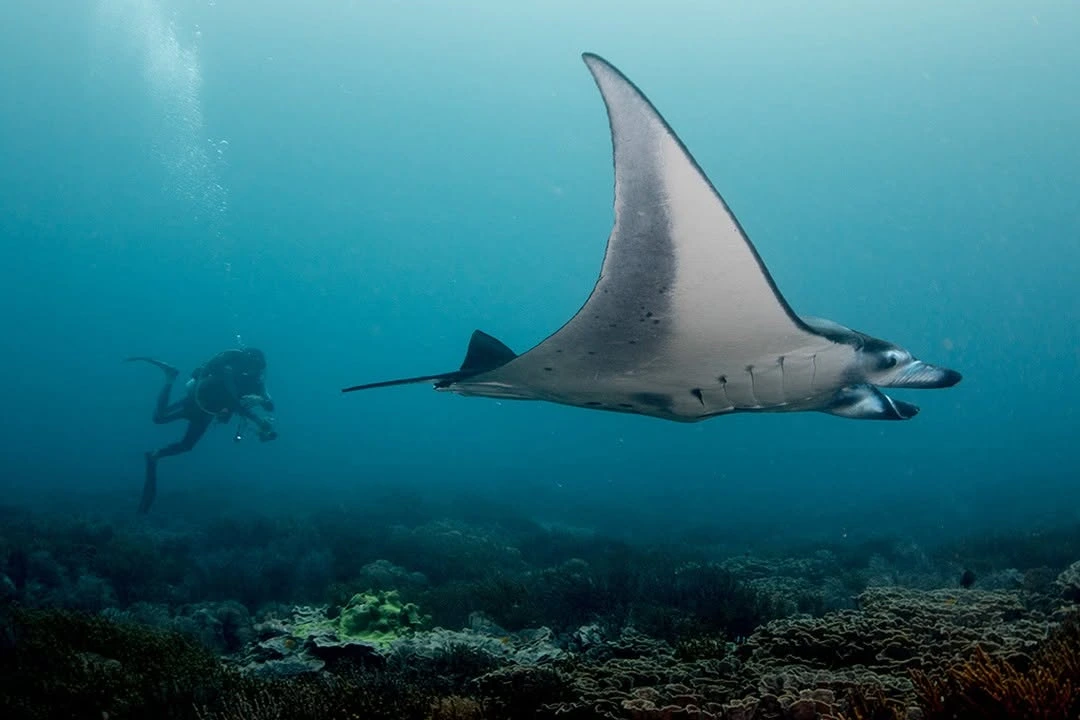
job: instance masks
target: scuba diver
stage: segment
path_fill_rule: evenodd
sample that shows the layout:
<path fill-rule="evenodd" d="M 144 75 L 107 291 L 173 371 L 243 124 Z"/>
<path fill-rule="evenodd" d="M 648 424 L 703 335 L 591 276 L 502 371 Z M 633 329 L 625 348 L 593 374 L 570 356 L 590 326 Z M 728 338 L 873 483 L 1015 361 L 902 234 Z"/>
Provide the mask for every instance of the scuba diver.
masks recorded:
<path fill-rule="evenodd" d="M 233 439 L 238 442 L 248 421 L 258 427 L 258 438 L 263 442 L 275 439 L 277 435 L 270 420 L 255 413 L 254 408 L 259 407 L 270 413 L 275 407 L 264 383 L 266 363 L 263 351 L 253 348 L 224 350 L 193 371 L 185 386 L 184 398 L 169 404 L 170 392 L 179 372 L 175 367 L 157 359 L 143 356 L 129 357 L 126 361 L 144 361 L 157 367 L 165 373 L 165 383 L 158 396 L 153 418 L 154 424 L 165 424 L 182 419 L 189 423 L 181 440 L 145 453 L 146 466 L 143 494 L 138 510 L 141 515 L 147 513 L 156 495 L 156 468 L 158 459 L 191 451 L 215 419 L 222 423 L 228 422 L 234 413 L 242 418 Z"/>

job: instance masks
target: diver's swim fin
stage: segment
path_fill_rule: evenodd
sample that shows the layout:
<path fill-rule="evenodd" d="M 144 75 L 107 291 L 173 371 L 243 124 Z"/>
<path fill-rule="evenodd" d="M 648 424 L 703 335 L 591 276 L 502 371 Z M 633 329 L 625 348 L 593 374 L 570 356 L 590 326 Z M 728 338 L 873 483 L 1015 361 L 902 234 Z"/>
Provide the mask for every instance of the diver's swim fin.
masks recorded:
<path fill-rule="evenodd" d="M 146 356 L 133 356 L 131 357 L 125 358 L 124 362 L 141 361 L 149 363 L 159 368 L 168 376 L 174 378 L 179 374 L 179 370 L 174 366 L 162 361 Z"/>
<path fill-rule="evenodd" d="M 156 470 L 157 462 L 152 451 L 146 453 L 146 468 L 144 485 L 142 495 L 138 509 L 140 515 L 147 513 L 153 503 L 156 496 Z"/>

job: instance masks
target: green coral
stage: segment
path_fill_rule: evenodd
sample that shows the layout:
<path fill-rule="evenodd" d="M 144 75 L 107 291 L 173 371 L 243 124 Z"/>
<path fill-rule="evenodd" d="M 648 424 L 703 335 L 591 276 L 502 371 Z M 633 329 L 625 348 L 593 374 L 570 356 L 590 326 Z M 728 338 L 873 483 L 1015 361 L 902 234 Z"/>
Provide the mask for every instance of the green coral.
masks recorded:
<path fill-rule="evenodd" d="M 384 591 L 368 590 L 351 596 L 334 618 L 326 616 L 325 608 L 296 608 L 290 633 L 298 637 L 309 637 L 331 632 L 339 641 L 351 641 L 368 643 L 374 645 L 385 645 L 399 638 L 409 635 L 425 626 L 430 620 L 430 615 L 421 614 L 416 604 L 402 601 L 396 590 Z"/>
<path fill-rule="evenodd" d="M 345 638 L 364 641 L 378 645 L 388 643 L 400 637 L 410 634 L 424 625 L 431 618 L 420 614 L 418 606 L 413 603 L 403 603 L 396 590 L 355 593 L 342 610 L 338 619 L 338 627 L 340 635 Z"/>

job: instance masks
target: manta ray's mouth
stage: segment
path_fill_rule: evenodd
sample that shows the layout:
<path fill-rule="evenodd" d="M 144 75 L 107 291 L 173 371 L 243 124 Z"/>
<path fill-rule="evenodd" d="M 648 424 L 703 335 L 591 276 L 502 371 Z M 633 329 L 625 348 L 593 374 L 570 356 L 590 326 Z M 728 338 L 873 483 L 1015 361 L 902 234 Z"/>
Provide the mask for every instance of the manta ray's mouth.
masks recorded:
<path fill-rule="evenodd" d="M 928 364 L 921 361 L 914 361 L 893 379 L 882 385 L 893 388 L 930 389 L 948 388 L 955 385 L 961 381 L 962 375 L 957 371 Z"/>

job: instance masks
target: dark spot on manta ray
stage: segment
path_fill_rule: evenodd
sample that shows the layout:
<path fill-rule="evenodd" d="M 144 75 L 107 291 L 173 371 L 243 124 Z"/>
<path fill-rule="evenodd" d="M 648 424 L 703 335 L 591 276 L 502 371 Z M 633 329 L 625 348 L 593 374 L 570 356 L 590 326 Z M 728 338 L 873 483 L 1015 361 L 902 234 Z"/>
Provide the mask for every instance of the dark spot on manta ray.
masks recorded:
<path fill-rule="evenodd" d="M 629 340 L 628 343 L 632 345 L 636 345 L 638 341 L 634 340 Z"/>
<path fill-rule="evenodd" d="M 694 388 L 689 391 L 701 404 L 704 408 L 705 403 L 704 402 L 702 390 L 699 388 Z"/>
<path fill-rule="evenodd" d="M 655 325 L 659 324 L 660 322 L 661 321 L 657 319 L 653 319 L 652 323 Z"/>
<path fill-rule="evenodd" d="M 618 407 L 623 408 L 629 409 L 633 409 L 634 407 L 632 404 L 628 403 L 618 403 Z"/>
<path fill-rule="evenodd" d="M 654 314 L 650 311 L 646 312 L 646 317 L 650 317 L 650 319 L 653 315 Z"/>
<path fill-rule="evenodd" d="M 596 352 L 594 351 L 587 351 L 587 354 L 590 355 L 596 355 Z"/>
<path fill-rule="evenodd" d="M 544 367 L 543 369 L 546 371 L 551 371 L 554 369 L 551 367 Z"/>
<path fill-rule="evenodd" d="M 597 401 L 588 401 L 583 404 L 588 407 L 598 407 L 602 406 L 602 403 Z"/>
<path fill-rule="evenodd" d="M 718 382 L 722 385 L 726 385 L 727 381 L 726 375 L 722 375 L 718 377 Z"/>

